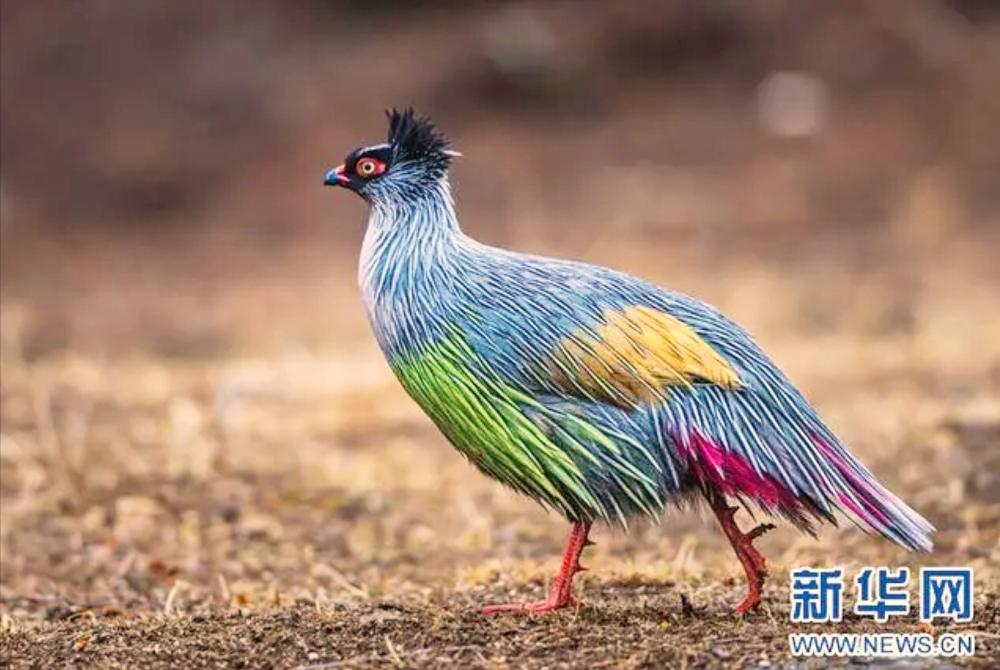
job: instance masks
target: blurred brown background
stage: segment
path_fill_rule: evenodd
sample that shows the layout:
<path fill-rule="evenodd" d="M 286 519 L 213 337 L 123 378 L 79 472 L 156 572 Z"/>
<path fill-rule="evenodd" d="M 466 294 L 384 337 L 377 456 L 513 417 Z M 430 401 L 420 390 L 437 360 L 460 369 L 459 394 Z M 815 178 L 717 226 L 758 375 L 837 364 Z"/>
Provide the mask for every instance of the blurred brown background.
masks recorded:
<path fill-rule="evenodd" d="M 812 294 L 835 289 L 814 280 L 819 265 L 875 297 L 865 324 L 876 329 L 912 327 L 913 294 L 926 280 L 998 284 L 985 252 L 1000 244 L 1000 9 L 988 0 L 797 2 L 774 0 L 514 2 L 266 1 L 171 2 L 5 0 L 2 5 L 1 145 L 2 296 L 7 338 L 16 336 L 31 356 L 69 348 L 107 353 L 138 348 L 178 356 L 220 353 L 236 345 L 253 348 L 355 342 L 364 332 L 352 277 L 366 212 L 358 200 L 320 187 L 323 172 L 358 144 L 384 136 L 383 108 L 411 104 L 436 119 L 465 155 L 454 170 L 462 221 L 472 233 L 492 243 L 617 264 L 730 306 L 730 284 L 714 282 L 746 265 L 800 275 L 808 295 L 774 297 L 789 308 L 774 318 L 802 317 L 824 328 L 857 315 L 819 305 Z"/>
<path fill-rule="evenodd" d="M 531 2 L 344 0 L 2 0 L 0 20 L 0 662 L 27 667 L 286 667 L 330 661 L 344 667 L 494 667 L 749 667 L 741 660 L 786 658 L 787 568 L 809 564 L 968 565 L 978 570 L 977 626 L 984 631 L 1000 622 L 1000 171 L 1000 4 L 989 0 L 656 0 Z M 460 216 L 468 232 L 489 243 L 613 265 L 713 302 L 750 329 L 877 476 L 939 527 L 935 554 L 912 556 L 852 528 L 827 529 L 817 542 L 783 527 L 760 542 L 776 577 L 765 615 L 738 625 L 728 615 L 743 589 L 740 568 L 712 523 L 680 512 L 626 536 L 602 529 L 588 553 L 584 611 L 527 625 L 511 619 L 485 624 L 474 612 L 486 601 L 539 597 L 551 575 L 565 523 L 470 470 L 393 381 L 364 320 L 354 278 L 366 214 L 360 199 L 322 186 L 323 174 L 356 146 L 385 137 L 384 108 L 408 105 L 434 118 L 464 154 L 452 170 Z M 913 616 L 875 630 L 922 631 Z M 995 654 L 996 638 L 986 636 L 979 648 Z M 847 630 L 872 630 L 855 617 Z M 122 616 L 135 625 L 102 627 Z"/>

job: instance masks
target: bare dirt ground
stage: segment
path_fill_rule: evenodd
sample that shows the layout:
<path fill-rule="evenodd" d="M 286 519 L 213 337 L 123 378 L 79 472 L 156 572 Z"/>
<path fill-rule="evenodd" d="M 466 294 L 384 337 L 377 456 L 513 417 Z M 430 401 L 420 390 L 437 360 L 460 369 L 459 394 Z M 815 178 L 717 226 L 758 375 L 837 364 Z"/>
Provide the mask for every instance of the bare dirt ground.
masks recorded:
<path fill-rule="evenodd" d="M 849 527 L 825 529 L 817 541 L 784 526 L 760 541 L 774 573 L 763 611 L 742 623 L 729 615 L 745 589 L 738 564 L 711 520 L 689 513 L 670 514 L 660 525 L 636 527 L 629 535 L 600 529 L 584 560 L 591 569 L 581 580 L 585 608 L 548 617 L 482 618 L 478 608 L 492 601 L 541 597 L 555 570 L 566 525 L 472 471 L 396 387 L 356 312 L 325 315 L 320 299 L 286 284 L 299 303 L 268 303 L 267 293 L 253 293 L 273 319 L 292 329 L 306 321 L 340 335 L 331 346 L 252 355 L 234 342 L 226 353 L 182 357 L 163 353 L 105 356 L 83 350 L 32 356 L 25 315 L 8 306 L 3 321 L 0 475 L 0 658 L 5 667 L 365 668 L 370 667 L 654 668 L 827 667 L 788 656 L 787 633 L 831 629 L 790 625 L 786 573 L 797 565 L 844 565 L 851 575 L 860 565 L 967 565 L 976 568 L 976 618 L 972 625 L 924 627 L 911 615 L 882 626 L 849 614 L 835 631 L 978 631 L 977 658 L 924 660 L 919 667 L 995 667 L 1000 641 L 1000 366 L 1000 323 L 990 304 L 996 277 L 988 263 L 940 263 L 905 301 L 906 327 L 885 327 L 886 314 L 900 311 L 892 280 L 815 269 L 734 263 L 723 277 L 688 271 L 680 260 L 667 270 L 635 249 L 621 253 L 609 247 L 590 256 L 666 281 L 672 277 L 746 322 L 874 471 L 939 528 L 935 553 L 916 557 Z M 342 305 L 354 304 L 352 277 L 336 271 Z"/>
<path fill-rule="evenodd" d="M 801 565 L 966 565 L 976 569 L 976 658 L 895 662 L 895 667 L 1000 666 L 1000 288 L 996 101 L 999 24 L 985 2 L 739 3 L 671 2 L 503 3 L 277 2 L 83 3 L 72 13 L 58 3 L 9 1 L 3 6 L 3 179 L 0 189 L 0 666 L 15 668 L 667 668 L 828 667 L 827 660 L 791 659 L 786 634 L 812 629 L 789 624 L 787 570 Z M 784 526 L 760 541 L 774 573 L 762 612 L 742 623 L 729 614 L 744 592 L 742 571 L 712 519 L 679 512 L 626 534 L 600 529 L 584 558 L 583 609 L 549 617 L 484 619 L 478 611 L 490 601 L 541 598 L 556 569 L 566 525 L 471 470 L 402 393 L 376 350 L 353 288 L 362 204 L 320 189 L 320 176 L 357 143 L 382 137 L 382 108 L 408 104 L 434 116 L 466 155 L 454 171 L 463 225 L 487 242 L 614 265 L 713 302 L 749 328 L 874 472 L 939 528 L 935 553 L 916 557 L 849 527 L 824 529 L 817 541 Z M 766 76 L 791 68 L 819 77 L 830 97 L 825 129 L 810 138 L 775 139 L 762 130 L 756 92 Z M 928 631 L 911 615 L 882 626 L 849 615 L 836 631 Z"/>

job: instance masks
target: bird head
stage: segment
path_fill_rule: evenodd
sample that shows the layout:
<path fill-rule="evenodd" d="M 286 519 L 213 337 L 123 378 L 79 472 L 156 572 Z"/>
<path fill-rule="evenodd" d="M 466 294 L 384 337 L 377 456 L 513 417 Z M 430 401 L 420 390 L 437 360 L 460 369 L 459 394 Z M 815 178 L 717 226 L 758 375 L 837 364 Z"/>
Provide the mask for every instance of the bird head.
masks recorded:
<path fill-rule="evenodd" d="M 394 109 L 387 111 L 389 126 L 387 142 L 358 148 L 347 155 L 343 163 L 326 173 L 324 185 L 347 188 L 373 204 L 417 198 L 445 177 L 452 159 L 460 154 L 450 149 L 449 143 L 429 119 L 415 114 L 411 107 L 401 111 Z"/>

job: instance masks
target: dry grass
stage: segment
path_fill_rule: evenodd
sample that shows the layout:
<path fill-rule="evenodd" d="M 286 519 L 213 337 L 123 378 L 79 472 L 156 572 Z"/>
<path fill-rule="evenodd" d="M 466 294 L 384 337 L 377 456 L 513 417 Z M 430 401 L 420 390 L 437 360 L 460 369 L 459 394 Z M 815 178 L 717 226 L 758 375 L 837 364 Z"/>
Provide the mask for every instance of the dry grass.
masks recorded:
<path fill-rule="evenodd" d="M 171 360 L 156 356 L 100 357 L 71 352 L 26 361 L 13 313 L 6 311 L 0 389 L 0 525 L 0 595 L 2 663 L 11 667 L 622 667 L 742 667 L 764 661 L 787 664 L 787 569 L 806 564 L 971 565 L 977 569 L 979 665 L 987 668 L 1000 628 L 1000 391 L 1000 321 L 989 311 L 990 285 L 956 272 L 941 274 L 909 303 L 911 326 L 904 332 L 872 327 L 881 320 L 877 281 L 862 293 L 849 277 L 820 279 L 748 265 L 712 281 L 692 275 L 688 285 L 747 322 L 876 473 L 938 526 L 938 548 L 931 556 L 911 556 L 851 528 L 826 530 L 817 542 L 784 527 L 760 542 L 776 575 L 763 612 L 746 623 L 734 622 L 728 612 L 743 594 L 739 566 L 710 521 L 681 513 L 626 535 L 600 530 L 586 560 L 592 570 L 582 581 L 586 609 L 547 618 L 482 620 L 476 608 L 496 599 L 539 597 L 553 572 L 565 525 L 471 471 L 403 395 L 369 342 L 316 353 Z M 917 630 L 913 617 L 881 627 L 850 617 L 839 630 Z M 807 332 L 807 305 L 844 317 Z M 632 254 L 628 267 L 643 271 L 643 257 Z M 317 304 L 296 307 L 316 314 Z"/>

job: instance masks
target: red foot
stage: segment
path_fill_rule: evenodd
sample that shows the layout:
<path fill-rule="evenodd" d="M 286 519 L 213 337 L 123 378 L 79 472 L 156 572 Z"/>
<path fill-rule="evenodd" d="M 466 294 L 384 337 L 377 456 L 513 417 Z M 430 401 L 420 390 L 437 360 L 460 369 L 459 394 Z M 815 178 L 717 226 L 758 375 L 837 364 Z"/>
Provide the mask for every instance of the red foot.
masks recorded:
<path fill-rule="evenodd" d="M 490 605 L 483 609 L 483 614 L 487 616 L 499 613 L 542 613 L 555 611 L 567 607 L 579 608 L 582 604 L 572 593 L 572 581 L 576 573 L 587 570 L 578 564 L 583 549 L 591 544 L 588 539 L 591 522 L 577 522 L 573 527 L 565 547 L 561 568 L 546 600 L 528 603 L 514 603 Z"/>
<path fill-rule="evenodd" d="M 753 545 L 753 541 L 765 533 L 775 528 L 773 524 L 767 523 L 758 525 L 747 533 L 742 532 L 733 519 L 738 508 L 729 506 L 726 501 L 724 495 L 716 491 L 709 491 L 706 496 L 745 571 L 749 590 L 748 595 L 735 609 L 735 614 L 741 617 L 760 607 L 763 586 L 768 575 L 765 558 Z"/>
<path fill-rule="evenodd" d="M 568 607 L 579 608 L 582 603 L 571 594 L 568 598 L 553 598 L 551 595 L 547 600 L 534 602 L 497 604 L 484 607 L 483 612 L 485 616 L 501 613 L 544 613 L 551 612 Z"/>

